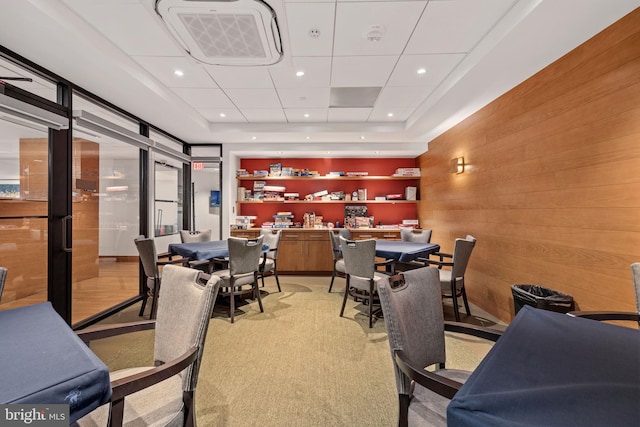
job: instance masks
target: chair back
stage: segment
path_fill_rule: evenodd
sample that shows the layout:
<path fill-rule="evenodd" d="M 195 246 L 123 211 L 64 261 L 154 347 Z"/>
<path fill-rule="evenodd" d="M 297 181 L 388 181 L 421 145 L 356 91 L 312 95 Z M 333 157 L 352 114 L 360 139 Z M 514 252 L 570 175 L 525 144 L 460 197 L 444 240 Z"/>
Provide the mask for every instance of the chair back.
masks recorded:
<path fill-rule="evenodd" d="M 258 238 L 252 239 L 228 237 L 229 261 L 229 265 L 230 275 L 233 276 L 255 272 L 259 270 L 260 261 L 264 236 L 260 235 Z"/>
<path fill-rule="evenodd" d="M 7 274 L 7 270 L 8 271 L 6 267 L 0 267 L 0 300 L 1 300 L 4 287 L 6 279 Z"/>
<path fill-rule="evenodd" d="M 457 238 L 454 245 L 452 275 L 452 277 L 458 278 L 464 276 L 471 254 L 477 240 L 471 236 L 466 236 L 472 239 L 465 239 Z"/>
<path fill-rule="evenodd" d="M 401 240 L 407 242 L 426 243 L 430 243 L 431 236 L 432 234 L 432 230 L 427 230 L 407 228 L 401 228 Z"/>
<path fill-rule="evenodd" d="M 445 347 L 444 320 L 441 296 L 441 287 L 437 268 L 426 267 L 403 272 L 404 282 L 395 288 L 393 282 L 381 281 L 378 285 L 378 291 L 388 335 L 392 358 L 395 359 L 394 350 L 402 350 L 409 359 L 418 366 L 428 366 L 434 364 L 445 363 Z M 396 382 L 399 393 L 408 394 L 410 381 L 394 363 Z"/>
<path fill-rule="evenodd" d="M 213 274 L 205 285 L 199 283 L 198 278 L 201 272 L 196 270 L 174 265 L 166 265 L 163 270 L 162 289 L 162 297 L 158 303 L 154 350 L 154 358 L 156 363 L 170 361 L 185 353 L 192 347 L 198 348 L 198 356 L 195 363 L 191 367 L 180 373 L 185 391 L 192 391 L 196 387 L 199 368 L 208 327 L 220 283 L 220 278 Z"/>
<path fill-rule="evenodd" d="M 139 253 L 140 260 L 142 264 L 145 275 L 149 278 L 159 278 L 159 273 L 157 265 L 157 255 L 154 240 L 143 236 L 139 236 L 133 240 Z"/>
<path fill-rule="evenodd" d="M 368 279 L 373 279 L 375 271 L 375 252 L 376 242 L 374 239 L 360 240 L 348 240 L 340 235 L 340 242 L 347 275 Z"/>
<path fill-rule="evenodd" d="M 343 258 L 342 253 L 340 247 L 341 244 L 340 239 L 341 236 L 348 240 L 352 239 L 351 238 L 351 234 L 349 229 L 343 228 L 336 232 L 333 230 L 329 230 L 330 239 L 332 247 L 333 258 L 334 262 Z"/>
<path fill-rule="evenodd" d="M 634 285 L 636 301 L 636 307 L 639 314 L 640 314 L 640 262 L 631 264 L 631 267 Z"/>
<path fill-rule="evenodd" d="M 266 256 L 272 259 L 277 259 L 278 247 L 279 243 L 282 233 L 282 229 L 266 229 L 261 229 L 261 234 L 263 237 L 263 244 L 269 245 L 269 251 Z"/>
<path fill-rule="evenodd" d="M 211 235 L 212 233 L 211 228 L 207 230 L 194 231 L 184 230 L 180 230 L 181 243 L 187 243 L 204 242 L 211 241 Z"/>

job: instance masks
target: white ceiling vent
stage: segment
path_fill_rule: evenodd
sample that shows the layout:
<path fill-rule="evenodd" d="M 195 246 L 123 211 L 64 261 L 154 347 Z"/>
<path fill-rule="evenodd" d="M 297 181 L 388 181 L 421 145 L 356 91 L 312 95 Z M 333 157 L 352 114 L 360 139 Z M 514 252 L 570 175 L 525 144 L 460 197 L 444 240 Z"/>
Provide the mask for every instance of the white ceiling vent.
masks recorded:
<path fill-rule="evenodd" d="M 156 11 L 165 23 L 170 32 L 187 52 L 197 60 L 206 64 L 242 66 L 269 65 L 278 62 L 282 56 L 281 40 L 276 15 L 271 6 L 260 0 L 156 0 Z"/>

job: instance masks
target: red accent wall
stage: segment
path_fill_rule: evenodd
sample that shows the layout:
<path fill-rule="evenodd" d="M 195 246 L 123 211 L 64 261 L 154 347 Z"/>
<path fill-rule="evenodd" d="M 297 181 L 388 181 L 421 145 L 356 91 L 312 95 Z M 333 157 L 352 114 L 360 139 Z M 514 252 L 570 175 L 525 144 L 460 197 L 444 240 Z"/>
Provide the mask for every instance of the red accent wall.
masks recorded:
<path fill-rule="evenodd" d="M 308 158 L 289 158 L 283 159 L 273 158 L 271 159 L 242 159 L 239 166 L 251 173 L 255 170 L 268 170 L 271 163 L 281 163 L 283 167 L 288 167 L 318 171 L 322 177 L 332 171 L 353 172 L 367 172 L 369 176 L 392 176 L 398 168 L 416 167 L 416 158 L 338 158 L 330 159 Z M 387 181 L 316 180 L 302 181 L 298 180 L 269 182 L 266 177 L 267 184 L 286 186 L 286 192 L 298 192 L 301 199 L 307 194 L 327 189 L 329 193 L 343 190 L 346 194 L 366 187 L 368 199 L 389 194 L 404 194 L 407 186 L 419 187 L 419 179 Z M 258 217 L 255 224 L 259 226 L 266 221 L 272 221 L 277 211 L 291 211 L 294 216 L 293 222 L 302 222 L 304 213 L 311 212 L 323 216 L 324 222 L 344 222 L 344 204 L 323 204 L 317 203 L 297 204 L 256 203 L 242 205 L 239 215 L 253 215 Z M 388 203 L 368 204 L 368 215 L 373 216 L 376 224 L 398 224 L 404 219 L 417 219 L 417 204 L 407 203 L 392 204 Z M 239 181 L 239 186 L 253 189 L 253 181 Z M 348 204 L 357 205 L 358 201 Z"/>

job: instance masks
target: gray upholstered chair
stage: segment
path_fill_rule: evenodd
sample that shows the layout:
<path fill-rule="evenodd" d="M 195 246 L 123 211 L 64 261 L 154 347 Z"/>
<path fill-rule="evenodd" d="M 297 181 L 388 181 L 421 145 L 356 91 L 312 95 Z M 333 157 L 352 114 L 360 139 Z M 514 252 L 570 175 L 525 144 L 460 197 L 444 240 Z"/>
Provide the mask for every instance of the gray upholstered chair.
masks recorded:
<path fill-rule="evenodd" d="M 473 335 L 495 342 L 502 332 L 457 322 L 445 322 L 440 296 L 441 292 L 439 270 L 426 267 L 405 272 L 379 283 L 378 290 L 391 351 L 399 400 L 399 426 L 446 426 L 446 409 L 450 400 L 469 376 L 470 372 L 446 368 L 445 345 L 445 330 Z M 424 368 L 434 366 L 435 369 L 428 371 Z"/>
<path fill-rule="evenodd" d="M 154 319 L 156 314 L 162 276 L 162 271 L 159 267 L 164 265 L 171 264 L 182 263 L 182 260 L 177 260 L 159 261 L 155 245 L 154 240 L 141 235 L 135 238 L 134 242 L 138 251 L 140 259 L 146 279 L 145 281 L 146 287 L 143 297 L 142 305 L 139 313 L 139 317 L 143 315 L 149 296 L 152 300 L 150 315 L 150 319 Z"/>
<path fill-rule="evenodd" d="M 401 235 L 401 240 L 407 242 L 426 243 L 430 243 L 431 236 L 432 234 L 432 230 L 428 230 L 408 228 L 405 227 L 400 229 Z"/>
<path fill-rule="evenodd" d="M 181 243 L 185 243 L 204 242 L 211 240 L 212 230 L 208 229 L 206 230 L 198 230 L 194 231 L 186 230 L 180 230 Z"/>
<path fill-rule="evenodd" d="M 328 292 L 331 292 L 334 281 L 336 277 L 346 278 L 346 273 L 345 266 L 340 246 L 340 236 L 341 236 L 348 240 L 352 237 L 349 229 L 343 228 L 338 231 L 334 230 L 329 230 L 329 234 L 332 247 L 333 267 L 332 276 Z"/>
<path fill-rule="evenodd" d="M 595 320 L 604 321 L 636 321 L 640 328 L 640 262 L 631 264 L 632 280 L 633 280 L 636 303 L 636 312 L 604 311 L 573 311 L 566 314 L 577 317 L 583 317 Z"/>
<path fill-rule="evenodd" d="M 344 259 L 346 278 L 346 283 L 343 301 L 339 317 L 343 316 L 346 303 L 349 295 L 357 299 L 361 299 L 368 304 L 369 329 L 373 324 L 373 306 L 377 298 L 377 287 L 380 282 L 388 279 L 388 275 L 376 271 L 375 252 L 375 248 L 376 244 L 374 239 L 360 240 L 356 241 L 346 239 L 340 235 L 341 248 Z"/>
<path fill-rule="evenodd" d="M 211 274 L 221 277 L 220 295 L 229 297 L 230 305 L 230 315 L 231 323 L 234 323 L 235 311 L 235 297 L 245 295 L 251 293 L 254 299 L 258 300 L 260 311 L 264 312 L 258 285 L 258 277 L 262 254 L 262 248 L 264 236 L 253 239 L 228 237 L 229 259 L 229 269 L 215 271 Z M 248 285 L 251 289 L 245 289 Z"/>
<path fill-rule="evenodd" d="M 112 398 L 110 404 L 103 405 L 76 422 L 78 426 L 196 426 L 195 395 L 199 370 L 209 323 L 219 286 L 219 277 L 211 276 L 205 285 L 199 279 L 201 272 L 179 266 L 169 265 L 165 267 L 162 287 L 163 297 L 159 302 L 156 320 L 103 326 L 80 331 L 78 335 L 87 343 L 97 339 L 133 332 L 155 328 L 154 351 L 155 366 L 126 368 L 111 373 Z"/>
<path fill-rule="evenodd" d="M 181 243 L 187 243 L 206 242 L 211 241 L 212 232 L 211 228 L 206 230 L 198 230 L 194 231 L 186 230 L 180 230 Z M 192 268 L 204 271 L 210 273 L 213 268 L 213 261 L 209 260 L 184 260 L 183 265 Z"/>
<path fill-rule="evenodd" d="M 7 268 L 5 267 L 0 267 L 0 302 L 2 298 L 2 295 L 6 279 L 7 273 Z"/>
<path fill-rule="evenodd" d="M 269 249 L 263 258 L 263 261 L 260 265 L 259 273 L 263 288 L 265 284 L 264 281 L 265 276 L 273 275 L 275 278 L 279 293 L 281 290 L 277 269 L 278 248 L 282 233 L 282 229 L 266 229 L 261 229 L 261 234 L 263 237 L 263 244 L 269 244 Z"/>
<path fill-rule="evenodd" d="M 467 315 L 471 315 L 465 287 L 465 273 L 471 254 L 476 242 L 475 236 L 467 235 L 464 239 L 458 238 L 455 240 L 453 254 L 441 252 L 434 253 L 433 256 L 439 257 L 439 260 L 424 259 L 425 263 L 429 265 L 434 265 L 438 267 L 440 275 L 440 279 L 442 290 L 442 296 L 446 298 L 452 298 L 456 321 L 460 321 L 458 298 L 462 297 Z M 445 262 L 445 258 L 452 260 Z"/>

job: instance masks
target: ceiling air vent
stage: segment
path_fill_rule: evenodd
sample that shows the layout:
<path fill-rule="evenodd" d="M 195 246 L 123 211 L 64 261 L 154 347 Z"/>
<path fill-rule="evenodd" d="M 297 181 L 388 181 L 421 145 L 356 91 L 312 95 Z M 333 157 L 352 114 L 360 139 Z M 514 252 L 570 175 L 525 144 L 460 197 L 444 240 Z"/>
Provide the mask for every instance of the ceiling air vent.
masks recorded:
<path fill-rule="evenodd" d="M 168 29 L 182 47 L 193 57 L 200 62 L 213 65 L 249 66 L 274 64 L 282 58 L 281 40 L 276 15 L 272 8 L 262 0 L 235 0 L 225 1 L 197 0 L 156 0 L 156 11 L 165 23 Z"/>

